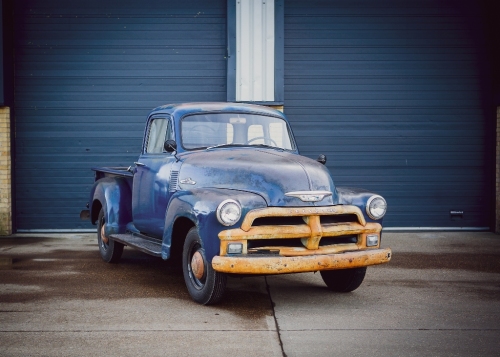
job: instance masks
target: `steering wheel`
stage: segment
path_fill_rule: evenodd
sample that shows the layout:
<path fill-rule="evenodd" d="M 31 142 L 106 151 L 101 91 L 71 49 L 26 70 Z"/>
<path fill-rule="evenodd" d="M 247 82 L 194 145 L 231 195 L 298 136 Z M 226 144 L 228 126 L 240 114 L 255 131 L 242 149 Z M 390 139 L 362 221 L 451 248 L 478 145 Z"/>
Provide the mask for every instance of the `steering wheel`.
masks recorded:
<path fill-rule="evenodd" d="M 251 139 L 249 139 L 246 143 L 246 144 L 250 144 L 252 142 L 256 140 L 263 139 L 267 146 L 267 142 L 271 143 L 272 144 L 277 147 L 278 147 L 277 143 L 272 139 L 267 137 L 261 136 L 259 137 L 255 137 Z"/>

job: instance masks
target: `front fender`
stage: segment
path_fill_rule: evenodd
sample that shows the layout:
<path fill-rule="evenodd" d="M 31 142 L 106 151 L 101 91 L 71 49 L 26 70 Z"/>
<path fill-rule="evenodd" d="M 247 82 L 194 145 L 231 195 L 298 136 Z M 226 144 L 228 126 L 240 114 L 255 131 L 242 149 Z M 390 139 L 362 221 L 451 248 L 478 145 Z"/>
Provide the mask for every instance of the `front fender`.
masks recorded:
<path fill-rule="evenodd" d="M 91 200 L 92 204 L 90 208 L 91 210 L 92 223 L 94 224 L 99 213 L 96 208 L 100 206 L 104 209 L 106 223 L 105 228 L 105 234 L 107 235 L 126 232 L 126 225 L 132 221 L 132 194 L 130 180 L 123 177 L 105 177 L 95 182 L 91 192 Z M 98 201 L 100 205 L 94 204 Z"/>
<path fill-rule="evenodd" d="M 182 217 L 190 219 L 196 226 L 204 247 L 206 257 L 210 262 L 213 257 L 219 254 L 220 246 L 220 242 L 218 237 L 218 233 L 228 228 L 220 223 L 216 217 L 216 211 L 219 204 L 223 201 L 230 198 L 240 202 L 242 209 L 242 214 L 240 219 L 233 227 L 239 227 L 248 211 L 257 208 L 267 207 L 266 201 L 259 195 L 252 193 L 227 189 L 205 188 L 201 188 L 188 191 L 178 191 L 172 197 L 169 203 L 166 214 L 162 246 L 162 258 L 167 260 L 170 256 L 170 250 L 172 243 L 172 237 L 173 227 L 176 220 Z"/>
<path fill-rule="evenodd" d="M 382 224 L 383 219 L 375 220 L 369 217 L 366 211 L 367 200 L 368 201 L 370 197 L 378 194 L 363 189 L 346 187 L 336 187 L 339 195 L 339 204 L 352 205 L 356 206 L 360 208 L 367 222 L 374 222 Z"/>

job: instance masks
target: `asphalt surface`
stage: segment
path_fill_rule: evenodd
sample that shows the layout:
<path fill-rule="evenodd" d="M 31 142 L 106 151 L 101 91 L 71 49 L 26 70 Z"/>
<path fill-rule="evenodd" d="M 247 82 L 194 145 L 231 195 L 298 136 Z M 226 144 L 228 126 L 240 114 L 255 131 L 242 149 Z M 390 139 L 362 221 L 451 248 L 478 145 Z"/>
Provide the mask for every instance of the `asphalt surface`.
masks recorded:
<path fill-rule="evenodd" d="M 226 296 L 219 305 L 207 307 L 192 302 L 186 291 L 181 272 L 160 259 L 126 248 L 120 264 L 108 264 L 100 260 L 95 235 L 70 235 L 18 236 L 0 239 L 0 356 L 288 356 L 500 356 L 500 236 L 490 233 L 462 233 L 384 233 L 383 246 L 393 247 L 393 257 L 390 264 L 369 268 L 364 282 L 358 290 L 345 294 L 335 294 L 327 290 L 319 275 L 313 273 L 239 279 L 229 279 Z"/>

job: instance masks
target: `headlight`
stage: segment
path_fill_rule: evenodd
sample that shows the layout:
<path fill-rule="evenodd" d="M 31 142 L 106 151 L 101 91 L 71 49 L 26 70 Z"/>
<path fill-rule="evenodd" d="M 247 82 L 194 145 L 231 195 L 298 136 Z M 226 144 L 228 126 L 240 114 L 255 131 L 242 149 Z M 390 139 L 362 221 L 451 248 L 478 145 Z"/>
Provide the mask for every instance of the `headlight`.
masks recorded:
<path fill-rule="evenodd" d="M 220 203 L 217 209 L 217 218 L 220 223 L 226 226 L 230 226 L 235 224 L 239 220 L 241 216 L 241 207 L 239 203 L 232 199 L 228 199 Z"/>
<path fill-rule="evenodd" d="M 370 197 L 367 203 L 366 208 L 367 213 L 369 217 L 375 220 L 381 219 L 385 214 L 387 209 L 387 204 L 384 198 L 378 195 L 375 195 Z"/>

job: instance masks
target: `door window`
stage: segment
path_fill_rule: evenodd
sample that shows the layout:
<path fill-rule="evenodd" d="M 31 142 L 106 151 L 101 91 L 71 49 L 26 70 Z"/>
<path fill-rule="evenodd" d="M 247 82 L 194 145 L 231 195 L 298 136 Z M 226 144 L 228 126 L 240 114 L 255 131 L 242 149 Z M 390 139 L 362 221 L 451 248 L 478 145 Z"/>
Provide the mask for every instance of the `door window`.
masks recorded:
<path fill-rule="evenodd" d="M 146 153 L 161 153 L 165 152 L 164 148 L 164 144 L 165 140 L 171 138 L 171 129 L 169 120 L 164 118 L 158 118 L 151 121 L 147 138 L 146 149 Z"/>

